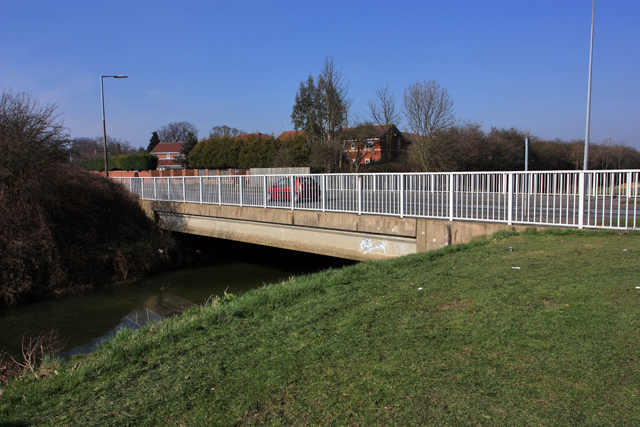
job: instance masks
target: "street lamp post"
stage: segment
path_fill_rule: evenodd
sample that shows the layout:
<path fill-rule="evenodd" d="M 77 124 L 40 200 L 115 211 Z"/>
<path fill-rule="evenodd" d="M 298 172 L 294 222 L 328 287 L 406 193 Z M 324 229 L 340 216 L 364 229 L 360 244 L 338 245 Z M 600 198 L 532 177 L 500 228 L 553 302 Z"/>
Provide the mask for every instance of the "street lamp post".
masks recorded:
<path fill-rule="evenodd" d="M 110 75 L 108 76 L 101 76 L 101 92 L 102 110 L 103 132 L 104 157 L 105 165 L 105 171 L 106 177 L 109 177 L 108 163 L 107 142 L 106 124 L 105 117 L 104 97 L 103 80 L 105 77 L 109 78 L 126 78 L 129 76 L 119 75 Z"/>
<path fill-rule="evenodd" d="M 594 26 L 595 4 L 595 0 L 593 0 L 592 5 L 592 14 L 591 35 L 590 52 L 589 69 L 588 88 L 587 111 L 586 127 L 585 136 L 584 155 L 584 159 L 583 170 L 588 171 L 589 149 L 590 125 L 591 95 L 592 77 L 593 48 Z"/>

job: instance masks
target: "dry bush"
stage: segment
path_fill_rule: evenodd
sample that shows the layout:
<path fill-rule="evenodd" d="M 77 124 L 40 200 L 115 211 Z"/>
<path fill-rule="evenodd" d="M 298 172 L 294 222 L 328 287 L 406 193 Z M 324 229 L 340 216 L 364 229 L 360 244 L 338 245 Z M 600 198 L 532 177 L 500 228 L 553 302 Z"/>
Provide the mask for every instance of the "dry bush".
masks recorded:
<path fill-rule="evenodd" d="M 31 298 L 48 297 L 78 292 L 103 284 L 141 275 L 165 263 L 173 243 L 157 231 L 140 207 L 136 197 L 119 184 L 96 174 L 81 170 L 67 162 L 69 141 L 67 131 L 59 123 L 53 106 L 41 107 L 27 95 L 4 90 L 0 99 L 0 305 L 9 305 Z"/>

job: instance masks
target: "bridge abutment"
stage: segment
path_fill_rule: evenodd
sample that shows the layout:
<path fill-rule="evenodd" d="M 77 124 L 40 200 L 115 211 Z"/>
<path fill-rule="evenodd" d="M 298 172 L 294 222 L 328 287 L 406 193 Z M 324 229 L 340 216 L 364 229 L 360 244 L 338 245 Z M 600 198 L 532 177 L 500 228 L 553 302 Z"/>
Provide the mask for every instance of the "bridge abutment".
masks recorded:
<path fill-rule="evenodd" d="M 404 218 L 346 213 L 236 206 L 173 202 L 139 201 L 148 215 L 158 221 L 161 227 L 168 230 L 295 250 L 356 260 L 384 259 L 439 249 L 452 244 L 467 243 L 477 236 L 490 234 L 503 229 L 524 229 L 524 226 L 508 226 L 504 224 L 415 218 Z"/>

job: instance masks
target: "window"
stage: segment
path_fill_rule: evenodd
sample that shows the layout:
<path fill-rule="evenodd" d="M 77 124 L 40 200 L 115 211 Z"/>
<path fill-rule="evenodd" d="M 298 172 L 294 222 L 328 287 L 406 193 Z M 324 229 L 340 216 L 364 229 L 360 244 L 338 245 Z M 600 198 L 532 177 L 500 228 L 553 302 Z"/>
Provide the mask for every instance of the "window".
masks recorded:
<path fill-rule="evenodd" d="M 364 162 L 366 164 L 370 164 L 370 159 L 365 159 Z"/>
<path fill-rule="evenodd" d="M 351 142 L 351 149 L 354 150 L 355 150 L 356 146 L 355 142 Z"/>
<path fill-rule="evenodd" d="M 372 148 L 373 150 L 373 144 L 374 140 L 372 139 L 367 139 L 365 142 L 365 149 L 371 150 Z"/>
<path fill-rule="evenodd" d="M 170 154 L 166 154 L 166 158 L 168 159 L 172 158 L 170 156 Z"/>

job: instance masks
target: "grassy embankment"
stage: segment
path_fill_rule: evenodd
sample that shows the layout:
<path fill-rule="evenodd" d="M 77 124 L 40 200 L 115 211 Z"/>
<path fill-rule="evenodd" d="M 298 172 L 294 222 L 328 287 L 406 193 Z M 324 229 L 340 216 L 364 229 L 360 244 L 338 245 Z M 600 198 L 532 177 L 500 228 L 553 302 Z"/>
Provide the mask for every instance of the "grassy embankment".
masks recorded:
<path fill-rule="evenodd" d="M 435 252 L 380 262 L 369 262 L 298 278 L 253 291 L 241 297 L 220 300 L 137 332 L 123 331 L 91 355 L 67 364 L 47 363 L 43 369 L 46 379 L 23 378 L 8 385 L 0 397 L 0 419 L 10 425 L 254 425 L 640 425 L 640 410 L 640 278 L 640 235 L 574 231 L 512 235 L 503 234 Z"/>

